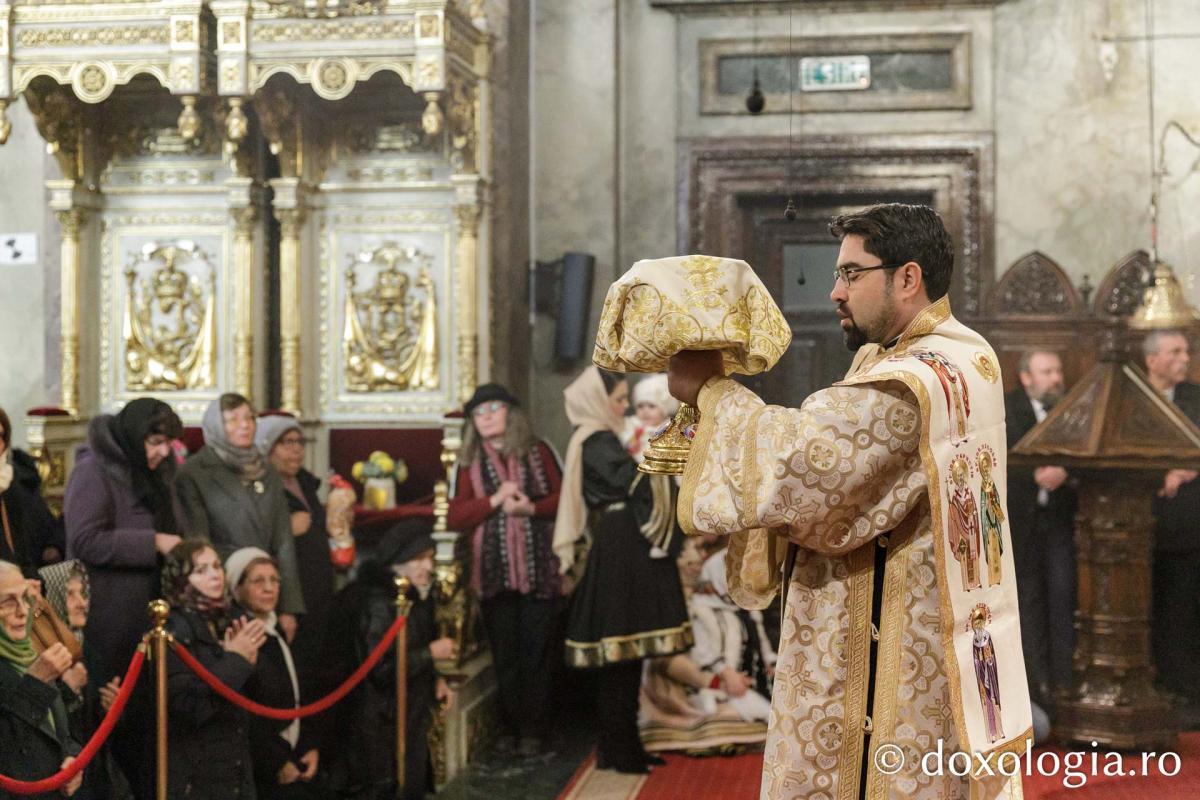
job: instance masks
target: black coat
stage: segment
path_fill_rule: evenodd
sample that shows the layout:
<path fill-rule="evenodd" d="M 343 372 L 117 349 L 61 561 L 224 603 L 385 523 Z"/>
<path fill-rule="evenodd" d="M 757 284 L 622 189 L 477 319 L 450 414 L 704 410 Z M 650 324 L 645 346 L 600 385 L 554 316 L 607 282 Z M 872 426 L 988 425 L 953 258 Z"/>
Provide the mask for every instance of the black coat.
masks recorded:
<path fill-rule="evenodd" d="M 10 548 L 6 537 L 0 534 L 0 558 L 18 565 L 27 578 L 37 578 L 37 569 L 46 562 L 42 554 L 48 546 L 57 549 L 60 556 L 66 551 L 63 523 L 52 514 L 41 496 L 41 480 L 38 474 L 36 461 L 27 452 L 13 448 L 11 455 L 13 478 L 9 488 L 0 494 L 8 520 L 14 547 Z"/>
<path fill-rule="evenodd" d="M 395 670 L 395 647 L 391 647 L 359 687 L 343 701 L 335 728 L 339 735 L 336 774 L 339 788 L 358 797 L 390 796 L 388 786 L 394 782 Z M 346 655 L 342 668 L 344 675 L 362 663 L 382 638 L 395 619 L 394 588 L 389 568 L 367 561 L 360 569 L 359 578 L 336 595 L 331 620 L 331 648 Z M 413 602 L 406 626 L 406 776 L 423 775 L 429 757 L 427 738 L 434 706 L 437 675 L 429 644 L 437 638 L 434 592 L 421 600 L 415 589 L 409 594 Z M 423 798 L 425 787 L 410 779 L 404 797 Z"/>
<path fill-rule="evenodd" d="M 70 738 L 67 714 L 57 687 L 21 673 L 8 661 L 0 661 L 0 774 L 23 781 L 39 780 L 55 775 L 66 756 L 78 754 L 78 745 Z M 43 800 L 63 800 L 59 792 L 27 796 Z M 10 797 L 7 793 L 0 791 L 0 797 Z"/>
<path fill-rule="evenodd" d="M 304 496 L 304 502 L 285 489 L 289 513 L 304 511 L 311 515 L 312 522 L 308 531 L 293 538 L 306 613 L 299 618 L 296 636 L 290 645 L 301 678 L 303 700 L 307 702 L 316 699 L 333 688 L 330 672 L 322 664 L 331 603 L 333 598 L 334 574 L 331 560 L 325 510 L 317 495 L 320 480 L 303 468 L 297 478 Z"/>
<path fill-rule="evenodd" d="M 1154 498 L 1153 510 L 1156 521 L 1155 550 L 1166 552 L 1182 552 L 1200 550 L 1200 479 L 1181 485 L 1175 498 Z M 1200 425 L 1200 385 L 1184 382 L 1175 387 L 1174 402 L 1193 423 Z"/>
<path fill-rule="evenodd" d="M 292 722 L 286 720 L 277 720 L 255 715 L 250 718 L 249 736 L 250 750 L 259 799 L 272 796 L 278 784 L 277 779 L 278 771 L 290 760 L 303 772 L 298 760 L 307 752 L 318 747 L 315 734 L 316 727 L 311 718 L 300 719 L 300 735 L 296 747 L 292 748 L 280 735 Z M 248 697 L 266 706 L 277 708 L 289 708 L 295 705 L 292 680 L 287 668 L 282 645 L 277 637 L 269 635 L 266 642 L 260 649 L 253 673 L 243 693 Z"/>
<path fill-rule="evenodd" d="M 1008 470 L 1008 494 L 1007 507 L 1009 512 L 1011 532 L 1015 542 L 1033 534 L 1035 513 L 1040 515 L 1044 522 L 1062 530 L 1073 530 L 1077 504 L 1077 493 L 1071 478 L 1056 490 L 1049 493 L 1047 505 L 1041 508 L 1037 504 L 1039 488 L 1034 479 L 1035 467 L 1009 465 Z M 1007 444 L 1010 449 L 1037 424 L 1035 413 L 1031 402 L 1023 387 L 1005 395 Z"/>
<path fill-rule="evenodd" d="M 233 800 L 237 798 L 255 798 L 253 774 L 249 753 L 247 714 L 216 694 L 172 652 L 168 658 L 169 758 L 169 797 L 173 800 Z M 187 609 L 171 609 L 167 630 L 204 666 L 234 691 L 243 692 L 254 668 L 241 656 L 224 650 L 216 635 L 199 615 Z"/>

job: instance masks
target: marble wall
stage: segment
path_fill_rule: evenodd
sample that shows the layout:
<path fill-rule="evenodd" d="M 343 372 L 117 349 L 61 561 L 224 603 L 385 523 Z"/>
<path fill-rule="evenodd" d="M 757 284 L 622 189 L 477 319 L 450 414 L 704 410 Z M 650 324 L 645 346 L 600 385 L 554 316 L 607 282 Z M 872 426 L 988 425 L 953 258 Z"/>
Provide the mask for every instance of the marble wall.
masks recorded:
<path fill-rule="evenodd" d="M 22 101 L 14 104 L 7 112 L 13 126 L 9 140 L 0 150 L 0 221 L 0 233 L 37 233 L 39 250 L 36 264 L 23 266 L 0 265 L 0 403 L 13 423 L 13 444 L 21 447 L 25 446 L 24 413 L 28 408 L 56 401 L 58 360 L 57 353 L 58 331 L 47 329 L 58 325 L 57 301 L 58 295 L 57 240 L 58 226 L 42 201 L 42 188 L 47 166 L 43 142 L 36 130 L 32 117 Z"/>

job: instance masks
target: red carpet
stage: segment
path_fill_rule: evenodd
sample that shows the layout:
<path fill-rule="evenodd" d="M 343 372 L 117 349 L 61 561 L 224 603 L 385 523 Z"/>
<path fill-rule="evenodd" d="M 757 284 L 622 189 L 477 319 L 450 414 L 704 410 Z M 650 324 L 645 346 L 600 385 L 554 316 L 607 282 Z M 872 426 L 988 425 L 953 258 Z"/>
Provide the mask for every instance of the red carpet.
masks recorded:
<path fill-rule="evenodd" d="M 727 757 L 692 758 L 668 753 L 662 755 L 668 765 L 655 768 L 650 774 L 638 796 L 638 800 L 752 800 L 758 798 L 763 759 L 762 753 Z"/>
<path fill-rule="evenodd" d="M 594 771 L 594 755 L 585 762 L 560 797 L 578 800 L 635 797 L 639 800 L 757 800 L 759 792 L 762 754 L 727 757 L 692 758 L 674 754 L 662 754 L 668 764 L 653 770 L 648 777 L 630 780 L 630 775 L 619 787 L 616 773 Z M 1179 757 L 1179 772 L 1174 776 L 1160 773 L 1157 758 L 1148 760 L 1149 775 L 1103 775 L 1107 753 L 1097 752 L 1098 775 L 1091 775 L 1091 749 L 1083 746 L 1070 751 L 1060 748 L 1039 748 L 1034 750 L 1035 758 L 1044 753 L 1055 753 L 1061 766 L 1068 752 L 1084 752 L 1081 764 L 1072 771 L 1074 779 L 1068 779 L 1065 767 L 1060 766 L 1056 774 L 1027 776 L 1023 780 L 1024 800 L 1194 800 L 1200 797 L 1200 731 L 1181 735 L 1175 750 Z M 1141 754 L 1122 754 L 1124 772 L 1142 769 Z M 1168 758 L 1161 764 L 1169 772 L 1175 770 L 1176 764 Z M 1052 767 L 1051 757 L 1045 756 L 1043 762 L 1047 769 Z"/>

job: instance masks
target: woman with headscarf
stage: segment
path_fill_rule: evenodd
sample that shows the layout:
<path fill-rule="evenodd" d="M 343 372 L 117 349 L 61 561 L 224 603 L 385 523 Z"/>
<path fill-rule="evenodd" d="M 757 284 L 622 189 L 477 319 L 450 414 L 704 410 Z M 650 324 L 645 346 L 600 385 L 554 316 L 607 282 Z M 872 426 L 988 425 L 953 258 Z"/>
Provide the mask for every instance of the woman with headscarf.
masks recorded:
<path fill-rule="evenodd" d="M 293 656 L 293 652 L 277 627 L 276 609 L 281 581 L 275 562 L 266 552 L 258 548 L 241 548 L 228 557 L 225 566 L 228 585 L 239 605 L 263 623 L 268 638 L 259 652 L 253 673 L 245 689 L 245 695 L 258 703 L 275 708 L 298 707 L 301 703 L 301 686 L 304 681 L 303 666 Z M 255 715 L 249 720 L 249 745 L 259 800 L 320 800 L 328 794 L 317 780 L 320 763 L 316 727 L 311 719 L 277 720 Z"/>
<path fill-rule="evenodd" d="M 290 515 L 281 478 L 255 446 L 256 416 L 250 402 L 240 394 L 226 393 L 210 404 L 203 415 L 202 425 L 205 447 L 186 461 L 179 473 L 179 491 L 189 522 L 189 536 L 208 538 L 223 559 L 242 547 L 258 547 L 268 552 L 277 562 L 283 582 L 280 604 L 279 624 L 289 641 L 295 637 L 298 616 L 305 611 Z"/>
<path fill-rule="evenodd" d="M 281 478 L 285 492 L 305 612 L 299 622 L 295 637 L 290 644 L 303 680 L 306 701 L 313 699 L 327 687 L 321 661 L 334 587 L 334 576 L 330 553 L 329 535 L 326 528 L 326 511 L 317 494 L 321 481 L 304 467 L 306 440 L 299 422 L 292 416 L 273 415 L 259 417 L 255 439 L 256 446 Z"/>
<path fill-rule="evenodd" d="M 551 447 L 534 435 L 516 397 L 496 383 L 480 386 L 463 408 L 468 420 L 460 458 L 456 494 L 450 508 L 449 527 L 470 532 L 470 587 L 481 599 L 482 616 L 496 670 L 502 716 L 497 750 L 531 756 L 541 751 L 548 729 L 549 693 L 555 647 L 552 634 L 560 615 L 562 588 L 559 563 L 552 550 L 554 517 L 557 511 L 562 470 Z"/>
<path fill-rule="evenodd" d="M 590 367 L 565 390 L 567 417 L 576 427 L 568 446 L 553 545 L 565 573 L 575 565 L 579 541 L 592 540 L 570 610 L 567 632 L 567 663 L 575 668 L 598 668 L 598 766 L 628 773 L 643 773 L 662 760 L 646 753 L 639 738 L 637 718 L 643 659 L 687 651 L 692 642 L 687 609 L 673 553 L 678 551 L 674 484 L 669 477 L 643 475 L 618 438 L 628 401 L 628 385 L 623 376 Z"/>
<path fill-rule="evenodd" d="M 64 621 L 83 649 L 83 660 L 77 662 L 64 672 L 59 681 L 59 688 L 66 711 L 71 738 L 76 742 L 86 743 L 98 727 L 103 715 L 102 697 L 89 673 L 96 670 L 95 658 L 85 632 L 89 609 L 89 592 L 87 571 L 79 560 L 70 560 L 44 567 L 39 572 L 43 595 L 59 618 Z M 76 796 L 77 800 L 103 800 L 111 795 L 110 784 L 106 755 L 102 753 L 86 769 L 83 776 L 83 784 Z M 112 686 L 113 690 L 120 682 L 114 679 Z"/>
<path fill-rule="evenodd" d="M 171 651 L 168 660 L 169 756 L 167 797 L 194 800 L 226 800 L 256 797 L 248 739 L 248 714 L 215 693 Z M 177 643 L 183 646 L 209 671 L 235 692 L 243 692 L 254 671 L 258 653 L 268 637 L 262 620 L 244 616 L 240 608 L 230 602 L 223 565 L 214 547 L 204 538 L 189 538 L 168 553 L 162 573 L 163 593 L 171 607 L 167 628 Z"/>
<path fill-rule="evenodd" d="M 153 398 L 139 398 L 128 403 L 117 415 L 98 415 L 89 423 L 87 443 L 78 448 L 64 498 L 68 557 L 82 562 L 89 575 L 90 607 L 84 636 L 94 657 L 90 678 L 99 687 L 122 675 L 147 628 L 147 604 L 159 596 L 159 558 L 179 542 L 183 517 L 173 489 L 175 464 L 171 454 L 171 441 L 182 434 L 182 423 L 169 405 Z M 136 691 L 110 740 L 114 756 L 138 800 L 154 797 L 154 763 L 145 755 L 153 749 L 153 710 L 149 691 Z"/>
<path fill-rule="evenodd" d="M 64 645 L 56 643 L 39 655 L 34 650 L 30 635 L 32 617 L 30 587 L 20 568 L 6 561 L 0 561 L 0 744 L 0 774 L 20 780 L 38 780 L 49 777 L 70 763 L 79 746 L 70 739 L 65 709 L 55 683 L 71 663 L 71 656 Z M 32 795 L 39 800 L 49 800 L 74 795 L 83 779 L 78 774 L 59 792 Z"/>
<path fill-rule="evenodd" d="M 649 438 L 664 427 L 679 408 L 679 401 L 669 394 L 667 383 L 667 375 L 660 373 L 644 376 L 636 383 L 632 391 L 634 414 L 625 418 L 625 426 L 622 439 L 628 452 L 640 463 L 644 458 L 644 451 L 648 443 Z"/>
<path fill-rule="evenodd" d="M 10 420 L 4 409 L 0 407 L 0 558 L 16 564 L 28 578 L 35 578 L 38 566 L 52 559 L 60 561 L 62 554 L 62 525 L 49 511 L 40 494 L 41 480 L 36 470 L 36 463 L 30 455 L 12 446 L 12 429 Z"/>

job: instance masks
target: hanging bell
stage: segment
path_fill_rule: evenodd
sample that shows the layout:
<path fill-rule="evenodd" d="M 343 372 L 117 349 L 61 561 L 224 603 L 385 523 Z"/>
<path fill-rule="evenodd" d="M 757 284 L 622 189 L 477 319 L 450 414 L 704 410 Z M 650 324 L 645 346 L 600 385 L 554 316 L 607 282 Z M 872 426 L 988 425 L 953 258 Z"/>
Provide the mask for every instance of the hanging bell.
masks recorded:
<path fill-rule="evenodd" d="M 797 208 L 792 197 L 789 196 L 784 211 L 784 216 L 787 221 L 792 221 L 796 220 L 798 213 Z"/>
<path fill-rule="evenodd" d="M 1128 319 L 1128 327 L 1135 330 L 1190 329 L 1200 323 L 1200 314 L 1188 301 L 1171 267 L 1162 261 L 1156 261 L 1154 269 L 1152 283 L 1144 290 L 1142 302 Z"/>
<path fill-rule="evenodd" d="M 756 115 L 762 112 L 765 106 L 765 99 L 761 89 L 757 67 L 753 72 L 753 78 L 751 91 L 747 97 L 745 103 L 747 110 L 750 114 Z"/>
<path fill-rule="evenodd" d="M 643 461 L 638 467 L 640 472 L 653 475 L 682 475 L 684 471 L 698 425 L 699 415 L 698 410 L 687 404 L 682 404 L 668 425 L 649 439 Z"/>

